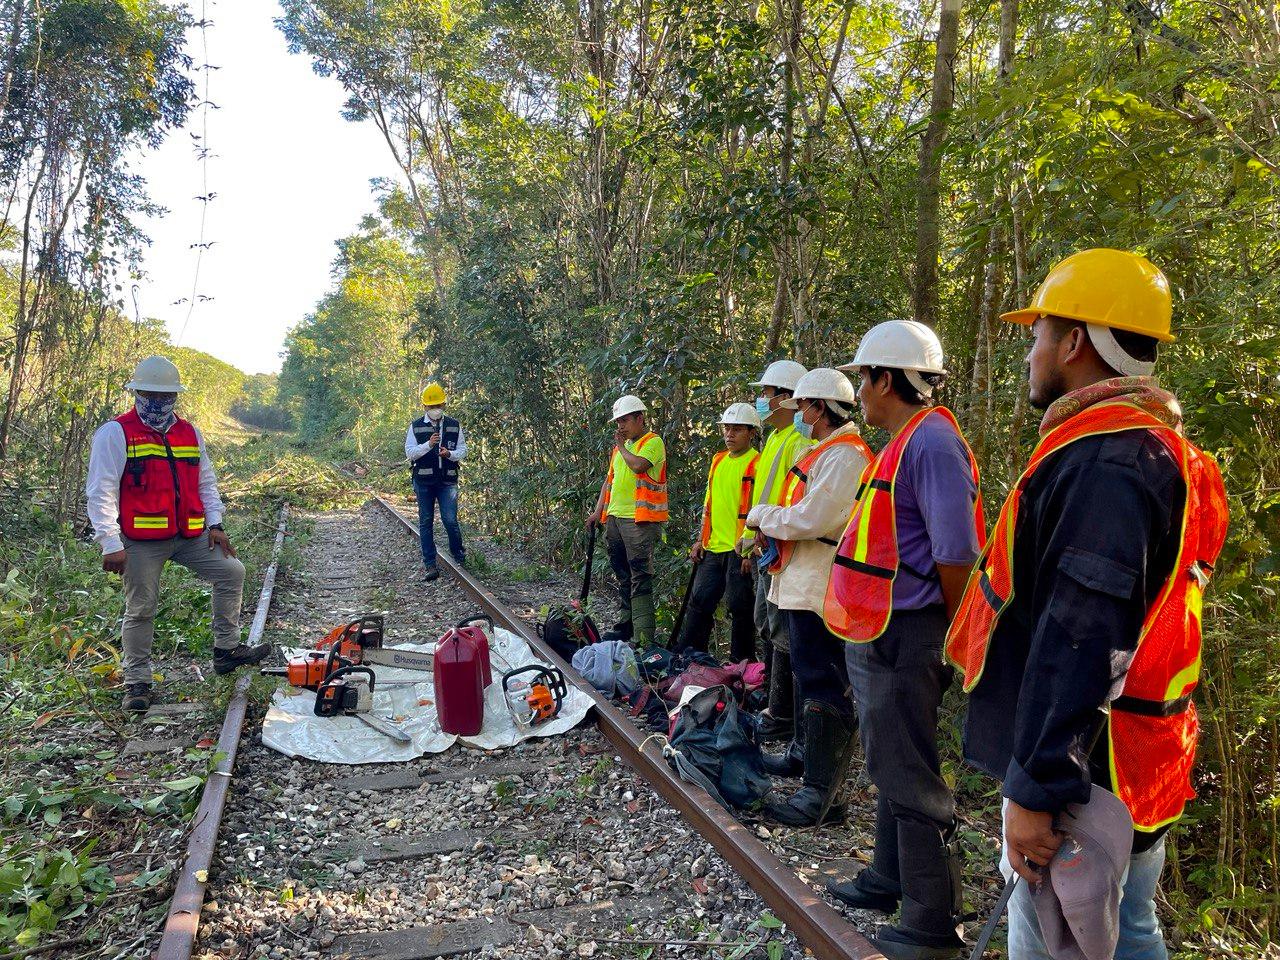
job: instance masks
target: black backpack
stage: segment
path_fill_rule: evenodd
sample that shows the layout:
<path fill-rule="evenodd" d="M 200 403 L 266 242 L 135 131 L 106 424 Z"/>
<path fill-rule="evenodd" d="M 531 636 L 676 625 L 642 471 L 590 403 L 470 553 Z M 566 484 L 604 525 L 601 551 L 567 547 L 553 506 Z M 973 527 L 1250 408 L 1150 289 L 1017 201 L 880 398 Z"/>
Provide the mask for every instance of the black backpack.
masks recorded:
<path fill-rule="evenodd" d="M 590 528 L 582 589 L 578 601 L 547 608 L 542 621 L 537 624 L 538 636 L 567 663 L 571 661 L 574 653 L 581 648 L 601 641 L 601 633 L 594 621 L 586 611 L 585 606 L 590 591 L 594 548 L 598 524 L 593 523 Z"/>

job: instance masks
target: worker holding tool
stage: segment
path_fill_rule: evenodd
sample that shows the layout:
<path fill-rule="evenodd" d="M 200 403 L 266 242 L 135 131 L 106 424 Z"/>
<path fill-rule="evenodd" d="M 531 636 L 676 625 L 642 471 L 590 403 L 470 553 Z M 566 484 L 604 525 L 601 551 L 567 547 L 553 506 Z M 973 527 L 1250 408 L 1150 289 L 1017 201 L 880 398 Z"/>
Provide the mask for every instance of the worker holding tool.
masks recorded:
<path fill-rule="evenodd" d="M 902 913 L 896 925 L 881 927 L 873 943 L 890 960 L 960 956 L 961 870 L 953 796 L 941 773 L 937 733 L 939 707 L 952 676 L 942 657 L 943 639 L 985 537 L 977 464 L 953 414 L 932 400 L 945 374 L 943 348 L 935 332 L 922 322 L 893 320 L 879 324 L 866 333 L 852 362 L 839 369 L 858 372 L 858 399 L 866 425 L 884 429 L 892 437 L 862 473 L 855 506 L 836 551 L 825 595 L 824 619 L 829 631 L 847 641 L 844 654 L 856 706 L 867 773 L 877 788 L 875 845 L 872 863 L 852 880 L 827 884 L 836 898 L 856 908 Z"/>
<path fill-rule="evenodd" d="M 607 640 L 633 640 L 638 647 L 652 643 L 655 624 L 653 589 L 653 555 L 661 524 L 668 519 L 665 447 L 661 438 L 647 429 L 645 404 L 636 395 L 623 395 L 613 404 L 614 446 L 605 480 L 597 500 L 587 519 L 587 525 L 604 524 L 609 563 L 619 582 L 620 620 L 603 638 Z"/>
<path fill-rule="evenodd" d="M 787 473 L 778 505 L 759 503 L 750 510 L 746 526 L 776 541 L 777 557 L 771 566 L 770 598 L 787 615 L 792 667 L 798 683 L 800 711 L 796 719 L 795 735 L 782 756 L 765 755 L 765 768 L 776 777 L 803 773 L 803 788 L 785 801 L 775 794 L 766 802 L 765 813 L 784 825 L 803 826 L 843 819 L 843 806 L 831 805 L 842 760 L 853 733 L 855 718 L 845 665 L 843 643 L 826 629 L 821 616 L 834 550 L 854 503 L 858 478 L 873 454 L 851 423 L 856 394 L 846 375 L 829 367 L 811 370 L 799 379 L 793 397 L 781 404 L 794 411 L 796 430 L 816 442 Z"/>
<path fill-rule="evenodd" d="M 1074 824 L 1063 812 L 1103 788 L 1121 797 L 1136 827 L 1126 870 L 1118 871 L 1107 897 L 1095 897 L 1093 918 L 1072 917 L 1071 927 L 1113 927 L 1119 960 L 1168 957 L 1153 903 L 1164 858 L 1164 832 L 1181 814 L 1188 797 L 1198 721 L 1191 700 L 1200 672 L 1202 595 L 1226 534 L 1228 507 L 1217 465 L 1184 437 L 1181 406 L 1152 376 L 1158 343 L 1171 341 L 1171 293 L 1165 276 L 1143 256 L 1125 251 L 1092 248 L 1056 264 L 1027 308 L 1003 315 L 1007 321 L 1032 325 L 1033 342 L 1028 357 L 1031 405 L 1044 411 L 1039 442 L 1006 501 L 946 638 L 946 655 L 962 672 L 970 699 L 965 734 L 965 757 L 1003 782 L 1005 851 L 1010 865 L 1022 880 L 1010 903 L 1009 956 L 1015 960 L 1049 957 L 1040 909 L 1055 898 L 1029 894 L 1042 869 L 1059 870 L 1055 854 Z"/>
<path fill-rule="evenodd" d="M 807 372 L 805 367 L 794 360 L 784 359 L 770 363 L 759 380 L 751 384 L 761 390 L 755 401 L 756 414 L 770 427 L 756 470 L 757 482 L 753 485 L 751 506 L 761 503 L 778 505 L 785 476 L 810 444 L 795 428 L 794 411 L 781 404 L 792 396 L 799 378 Z M 768 598 L 772 578 L 767 569 L 756 564 L 753 573 L 755 577 L 755 626 L 763 645 L 763 656 L 768 669 L 768 699 L 766 708 L 759 713 L 758 742 L 789 741 L 794 734 L 795 686 L 785 619 L 777 605 Z M 739 545 L 739 551 L 757 556 L 754 531 L 745 530 Z"/>
<path fill-rule="evenodd" d="M 216 475 L 199 430 L 175 413 L 178 394 L 184 390 L 177 367 L 163 356 L 149 356 L 138 363 L 131 381 L 124 386 L 134 394 L 134 409 L 102 425 L 93 436 L 86 481 L 87 512 L 102 554 L 102 569 L 122 576 L 126 606 L 121 634 L 126 692 L 123 705 L 128 712 L 145 713 L 153 702 L 151 652 L 162 569 L 167 561 L 177 562 L 211 584 L 215 673 L 226 674 L 243 665 L 260 663 L 271 651 L 269 643 L 250 647 L 241 643 L 239 618 L 245 570 L 222 524 L 225 509 L 218 492 Z"/>
<path fill-rule="evenodd" d="M 435 511 L 438 505 L 441 520 L 447 533 L 450 553 L 459 565 L 465 565 L 465 553 L 457 512 L 457 488 L 460 462 L 466 457 L 467 448 L 463 429 L 457 420 L 444 414 L 446 396 L 442 387 L 433 381 L 422 391 L 421 400 L 426 412 L 409 426 L 405 441 L 405 455 L 411 466 L 411 475 L 418 506 L 420 541 L 426 582 L 439 578 L 434 530 Z"/>
<path fill-rule="evenodd" d="M 756 640 L 754 619 L 753 566 L 750 556 L 744 556 L 739 547 L 757 476 L 758 453 L 754 446 L 760 431 L 760 419 L 753 407 L 745 403 L 730 403 L 719 419 L 725 449 L 712 457 L 704 498 L 701 528 L 689 555 L 696 569 L 691 585 L 688 611 L 676 647 L 707 651 L 716 609 L 722 597 L 726 597 L 731 626 L 730 658 L 734 663 L 754 659 Z"/>

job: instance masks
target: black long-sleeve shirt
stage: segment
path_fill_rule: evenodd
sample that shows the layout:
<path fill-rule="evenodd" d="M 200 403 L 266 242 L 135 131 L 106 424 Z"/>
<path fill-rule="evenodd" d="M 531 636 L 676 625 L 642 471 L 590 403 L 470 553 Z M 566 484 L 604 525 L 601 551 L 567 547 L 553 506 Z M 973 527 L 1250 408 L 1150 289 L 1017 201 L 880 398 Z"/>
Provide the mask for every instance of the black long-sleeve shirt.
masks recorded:
<path fill-rule="evenodd" d="M 1031 476 L 1022 495 L 1014 541 L 1014 597 L 995 628 L 981 679 L 970 697 L 965 729 L 965 758 L 1003 782 L 1003 794 L 1026 809 L 1059 813 L 1068 803 L 1088 801 L 1090 782 L 1110 787 L 1104 743 L 1095 747 L 1091 765 L 1089 753 L 1102 720 L 1102 706 L 1120 694 L 1147 611 L 1172 570 L 1177 554 L 1186 489 L 1174 457 L 1150 432 L 1137 430 L 1080 439 L 1052 455 Z"/>

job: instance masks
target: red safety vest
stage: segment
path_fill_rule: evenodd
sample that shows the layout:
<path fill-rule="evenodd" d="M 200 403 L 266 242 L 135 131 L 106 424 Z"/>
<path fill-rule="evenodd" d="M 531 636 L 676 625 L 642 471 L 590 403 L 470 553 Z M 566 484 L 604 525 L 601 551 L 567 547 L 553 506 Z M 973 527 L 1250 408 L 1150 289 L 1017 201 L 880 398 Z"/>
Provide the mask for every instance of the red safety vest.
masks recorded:
<path fill-rule="evenodd" d="M 952 412 L 937 405 L 914 414 L 863 472 L 854 509 L 836 552 L 824 602 L 824 621 L 831 632 L 851 642 L 869 642 L 880 636 L 888 625 L 892 609 L 893 585 L 901 565 L 896 530 L 895 485 L 902 457 L 916 429 L 931 415 L 939 415 L 948 422 L 965 445 L 975 486 L 979 483 L 978 465 Z M 985 544 L 985 526 L 980 493 L 974 505 L 973 520 L 979 545 Z"/>
<path fill-rule="evenodd" d="M 741 537 L 745 529 L 745 521 L 751 506 L 755 477 L 755 473 L 759 458 L 759 453 L 751 450 L 750 459 L 742 477 L 738 508 L 736 530 L 734 538 L 735 542 Z M 704 504 L 701 531 L 701 543 L 704 548 L 709 544 L 712 530 L 711 523 L 713 484 L 716 471 L 719 466 L 728 455 L 728 451 L 721 451 L 714 456 L 709 471 L 707 485 L 707 494 Z"/>
<path fill-rule="evenodd" d="M 824 452 L 837 445 L 846 444 L 854 446 L 870 461 L 875 455 L 860 435 L 855 432 L 832 435 L 809 450 L 788 472 L 784 480 L 778 506 L 789 507 L 800 501 L 804 497 L 810 468 Z M 790 561 L 794 548 L 794 541 L 777 540 L 778 557 L 768 568 L 769 573 L 776 574 L 782 571 Z M 818 540 L 834 546 L 837 542 L 823 537 Z"/>
<path fill-rule="evenodd" d="M 1174 455 L 1186 487 L 1179 551 L 1173 570 L 1147 613 L 1121 695 L 1110 703 L 1107 733 L 1112 789 L 1126 802 L 1138 830 L 1154 831 L 1181 817 L 1186 801 L 1195 795 L 1189 783 L 1199 726 L 1191 697 L 1200 675 L 1203 592 L 1226 537 L 1229 509 L 1218 465 L 1178 432 L 1134 404 L 1120 401 L 1092 405 L 1043 436 L 1002 508 L 990 542 L 976 566 L 946 640 L 946 656 L 964 675 L 964 689 L 970 692 L 981 679 L 990 640 L 1000 616 L 1014 596 L 1013 551 L 1019 500 L 1028 478 L 1050 454 L 1083 437 L 1137 429 L 1148 430 Z"/>
<path fill-rule="evenodd" d="M 665 458 L 656 477 L 648 472 L 636 475 L 635 510 L 634 522 L 666 522 L 669 516 L 666 483 L 667 472 Z M 601 523 L 606 519 L 614 474 L 612 453 L 603 492 L 603 503 L 600 517 Z M 643 456 L 642 448 L 651 439 L 656 439 L 657 435 L 649 431 L 635 442 L 634 451 L 636 455 Z"/>
<path fill-rule="evenodd" d="M 124 431 L 127 459 L 120 486 L 119 521 L 124 537 L 135 540 L 161 540 L 181 536 L 192 539 L 205 530 L 205 513 L 199 490 L 200 456 L 199 443 L 195 429 L 188 421 L 178 418 L 166 433 L 162 434 L 145 425 L 134 409 L 116 419 Z"/>

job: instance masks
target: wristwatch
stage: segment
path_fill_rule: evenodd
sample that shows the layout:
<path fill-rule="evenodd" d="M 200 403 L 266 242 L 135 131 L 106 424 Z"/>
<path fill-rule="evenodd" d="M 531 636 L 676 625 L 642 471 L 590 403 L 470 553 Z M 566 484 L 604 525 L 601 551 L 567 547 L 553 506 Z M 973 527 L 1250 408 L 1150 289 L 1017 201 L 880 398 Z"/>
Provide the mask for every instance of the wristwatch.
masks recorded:
<path fill-rule="evenodd" d="M 214 524 L 207 525 L 207 530 L 213 530 L 224 531 L 224 527 L 222 523 L 218 523 Z"/>

